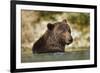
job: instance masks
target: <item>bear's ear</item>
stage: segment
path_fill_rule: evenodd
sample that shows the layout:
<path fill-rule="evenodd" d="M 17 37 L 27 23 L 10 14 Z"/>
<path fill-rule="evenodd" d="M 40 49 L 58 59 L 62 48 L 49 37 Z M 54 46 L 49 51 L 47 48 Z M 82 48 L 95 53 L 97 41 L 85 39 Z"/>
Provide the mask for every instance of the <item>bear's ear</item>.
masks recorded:
<path fill-rule="evenodd" d="M 67 23 L 67 20 L 65 19 L 61 22 Z"/>
<path fill-rule="evenodd" d="M 48 22 L 47 27 L 49 30 L 53 30 L 54 26 L 53 24 L 49 23 Z"/>

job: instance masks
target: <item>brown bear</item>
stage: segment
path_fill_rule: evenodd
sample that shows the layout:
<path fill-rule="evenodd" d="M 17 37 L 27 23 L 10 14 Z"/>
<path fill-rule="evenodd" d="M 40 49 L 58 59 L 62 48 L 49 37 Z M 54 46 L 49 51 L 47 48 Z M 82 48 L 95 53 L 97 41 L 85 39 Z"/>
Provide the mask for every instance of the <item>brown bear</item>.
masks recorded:
<path fill-rule="evenodd" d="M 47 26 L 48 29 L 47 30 L 43 35 L 44 36 L 40 37 L 40 39 L 36 41 L 32 48 L 33 53 L 49 53 L 60 52 L 64 52 L 64 50 L 66 43 L 68 46 L 71 42 L 72 44 L 73 39 L 71 35 L 71 30 L 68 24 L 67 25 L 67 20 L 64 19 L 63 21 L 54 23 L 52 24 L 53 23 L 48 23 Z"/>

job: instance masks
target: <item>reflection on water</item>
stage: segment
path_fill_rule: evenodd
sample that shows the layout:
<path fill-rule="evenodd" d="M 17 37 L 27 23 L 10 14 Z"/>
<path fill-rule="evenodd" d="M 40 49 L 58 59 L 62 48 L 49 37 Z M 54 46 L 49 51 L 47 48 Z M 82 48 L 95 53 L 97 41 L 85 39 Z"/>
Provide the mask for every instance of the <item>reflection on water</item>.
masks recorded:
<path fill-rule="evenodd" d="M 73 52 L 59 53 L 51 53 L 37 54 L 32 54 L 29 56 L 22 56 L 21 61 L 24 62 L 39 62 L 52 61 L 62 61 L 75 60 L 85 60 L 90 58 L 90 54 L 89 50 L 85 50 L 87 51 L 77 51 Z"/>

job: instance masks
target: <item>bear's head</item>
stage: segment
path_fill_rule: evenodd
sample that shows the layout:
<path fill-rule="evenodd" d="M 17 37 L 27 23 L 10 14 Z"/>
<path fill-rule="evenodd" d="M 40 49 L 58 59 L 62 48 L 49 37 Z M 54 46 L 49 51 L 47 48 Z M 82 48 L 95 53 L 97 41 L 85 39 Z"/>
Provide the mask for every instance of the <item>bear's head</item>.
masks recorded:
<path fill-rule="evenodd" d="M 71 30 L 68 24 L 67 25 L 67 20 L 64 19 L 63 21 L 54 23 L 52 24 L 53 23 L 48 23 L 47 27 L 50 34 L 51 33 L 53 37 L 54 35 L 54 39 L 55 39 L 60 43 L 65 44 L 63 45 L 67 44 L 68 45 L 73 42 L 73 39 L 71 35 Z"/>

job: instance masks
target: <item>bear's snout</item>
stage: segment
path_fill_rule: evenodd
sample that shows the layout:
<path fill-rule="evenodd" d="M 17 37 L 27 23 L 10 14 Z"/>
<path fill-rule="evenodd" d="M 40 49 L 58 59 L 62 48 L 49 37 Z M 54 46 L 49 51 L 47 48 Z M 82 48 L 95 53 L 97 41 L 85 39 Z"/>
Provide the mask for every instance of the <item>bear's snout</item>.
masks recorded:
<path fill-rule="evenodd" d="M 73 38 L 71 34 L 72 33 L 66 32 L 67 33 L 63 35 L 65 36 L 65 41 L 67 45 L 71 44 L 73 42 Z"/>
<path fill-rule="evenodd" d="M 68 39 L 68 43 L 66 44 L 69 44 L 73 42 L 73 40 L 72 36 Z"/>

